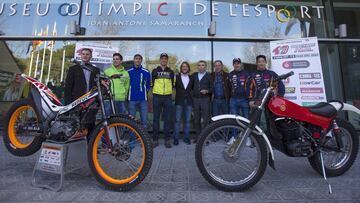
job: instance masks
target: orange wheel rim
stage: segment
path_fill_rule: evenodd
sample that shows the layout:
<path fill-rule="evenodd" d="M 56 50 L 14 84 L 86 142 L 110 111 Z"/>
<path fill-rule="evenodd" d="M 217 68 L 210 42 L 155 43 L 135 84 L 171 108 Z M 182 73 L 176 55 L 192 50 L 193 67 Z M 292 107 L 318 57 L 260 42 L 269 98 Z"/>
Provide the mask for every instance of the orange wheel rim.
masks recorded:
<path fill-rule="evenodd" d="M 142 156 L 143 156 L 140 167 L 139 167 L 133 175 L 124 179 L 116 179 L 108 175 L 103 169 L 100 165 L 98 158 L 97 148 L 102 136 L 105 132 L 103 128 L 96 136 L 96 137 L 95 141 L 93 145 L 92 154 L 92 159 L 96 170 L 100 176 L 108 182 L 109 182 L 113 184 L 125 184 L 131 182 L 138 177 L 143 168 L 145 163 L 145 159 L 146 155 L 144 142 L 143 141 L 139 134 L 134 128 L 127 124 L 123 123 L 117 123 L 109 126 L 109 128 L 116 127 L 125 127 L 133 131 L 138 139 L 140 140 L 141 146 L 143 150 L 142 151 Z"/>
<path fill-rule="evenodd" d="M 11 116 L 8 126 L 8 133 L 11 144 L 15 147 L 21 149 L 26 148 L 33 142 L 34 138 L 34 137 L 31 139 L 26 143 L 21 142 L 18 138 L 17 135 L 16 128 L 15 130 L 16 123 L 20 115 L 24 112 L 28 110 L 32 110 L 35 113 L 34 109 L 30 106 L 29 105 L 25 106 L 22 106 L 15 111 Z"/>

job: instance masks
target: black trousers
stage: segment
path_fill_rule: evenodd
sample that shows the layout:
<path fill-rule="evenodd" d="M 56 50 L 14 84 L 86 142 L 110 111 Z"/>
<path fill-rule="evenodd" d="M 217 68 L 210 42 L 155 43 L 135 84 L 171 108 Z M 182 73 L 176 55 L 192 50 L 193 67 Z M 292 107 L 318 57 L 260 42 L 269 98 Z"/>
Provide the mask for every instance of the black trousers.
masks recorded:
<path fill-rule="evenodd" d="M 193 98 L 193 102 L 194 120 L 194 125 L 196 132 L 196 138 L 200 133 L 203 128 L 210 122 L 210 115 L 211 117 L 210 110 L 211 105 L 210 102 L 210 98 L 206 97 L 207 98 Z"/>

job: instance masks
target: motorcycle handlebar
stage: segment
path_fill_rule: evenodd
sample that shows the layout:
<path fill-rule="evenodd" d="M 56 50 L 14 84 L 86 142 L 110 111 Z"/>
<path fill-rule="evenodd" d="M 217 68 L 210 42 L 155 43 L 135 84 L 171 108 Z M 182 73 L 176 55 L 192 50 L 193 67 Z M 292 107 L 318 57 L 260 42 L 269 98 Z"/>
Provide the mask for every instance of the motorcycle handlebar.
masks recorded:
<path fill-rule="evenodd" d="M 278 81 L 286 79 L 289 77 L 294 75 L 294 72 L 292 71 L 286 74 L 282 75 L 281 74 L 278 78 Z"/>
<path fill-rule="evenodd" d="M 124 75 L 120 74 L 116 74 L 110 77 L 107 76 L 103 74 L 97 74 L 96 77 L 97 78 L 105 80 L 118 79 L 119 79 Z M 83 68 L 91 72 L 92 72 L 95 71 L 90 68 L 84 65 L 82 61 L 77 61 L 75 58 L 71 60 L 73 64 L 79 65 Z"/>

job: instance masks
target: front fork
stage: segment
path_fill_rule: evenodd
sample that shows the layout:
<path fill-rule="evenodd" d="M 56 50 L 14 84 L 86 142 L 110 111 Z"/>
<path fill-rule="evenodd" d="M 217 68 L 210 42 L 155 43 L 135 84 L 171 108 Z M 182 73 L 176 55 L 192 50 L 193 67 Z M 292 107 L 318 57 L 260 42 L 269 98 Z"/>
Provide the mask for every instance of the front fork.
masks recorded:
<path fill-rule="evenodd" d="M 261 117 L 262 111 L 263 110 L 259 107 L 256 107 L 251 114 L 250 120 L 250 124 L 248 126 L 245 131 L 241 131 L 240 133 L 235 140 L 229 147 L 227 150 L 228 155 L 231 157 L 235 157 L 239 150 L 241 151 L 245 143 L 244 141 L 249 137 L 251 133 L 255 128 Z"/>
<path fill-rule="evenodd" d="M 101 87 L 100 80 L 96 81 L 98 92 L 99 90 L 99 95 L 98 95 L 100 103 L 101 110 L 102 114 L 103 120 L 105 120 L 104 124 L 105 136 L 105 140 L 109 149 L 110 152 L 114 151 L 114 147 L 112 142 L 110 138 L 110 134 L 109 125 L 105 109 L 104 100 Z M 111 92 L 109 92 L 109 98 L 112 109 L 113 114 L 116 114 L 116 108 L 114 104 Z M 115 131 L 117 143 L 121 142 L 120 141 L 120 133 L 116 127 L 115 126 Z"/>

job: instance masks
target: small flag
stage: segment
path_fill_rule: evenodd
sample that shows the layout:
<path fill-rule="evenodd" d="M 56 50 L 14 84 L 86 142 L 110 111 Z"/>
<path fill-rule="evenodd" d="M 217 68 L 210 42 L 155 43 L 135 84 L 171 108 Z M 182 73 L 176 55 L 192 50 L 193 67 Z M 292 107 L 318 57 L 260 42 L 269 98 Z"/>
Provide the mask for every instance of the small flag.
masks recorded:
<path fill-rule="evenodd" d="M 56 26 L 56 22 L 54 22 L 54 28 L 53 26 L 52 36 L 56 36 L 57 35 Z M 51 41 L 49 41 L 48 46 L 47 48 L 51 49 L 51 46 L 52 48 L 55 44 L 55 41 L 53 40 Z"/>

